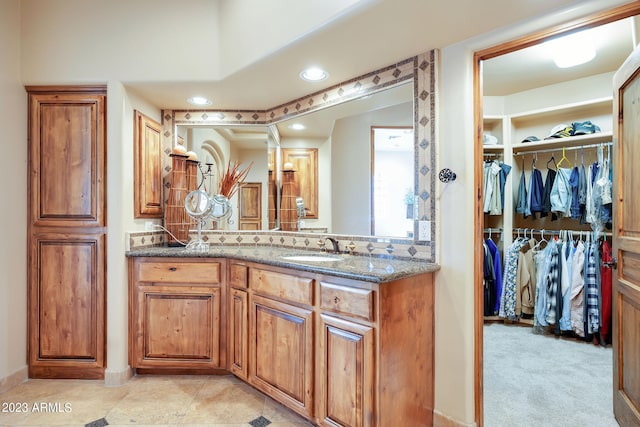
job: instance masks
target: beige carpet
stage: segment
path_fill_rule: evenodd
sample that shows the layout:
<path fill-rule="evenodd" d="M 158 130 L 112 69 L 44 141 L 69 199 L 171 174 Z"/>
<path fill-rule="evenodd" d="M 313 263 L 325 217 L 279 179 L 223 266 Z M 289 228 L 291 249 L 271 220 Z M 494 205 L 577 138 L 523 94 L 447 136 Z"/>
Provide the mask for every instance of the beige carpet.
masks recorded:
<path fill-rule="evenodd" d="M 558 338 L 552 335 L 538 335 L 533 333 L 531 327 L 493 323 L 484 326 L 484 419 L 486 427 L 526 426 L 547 427 L 592 426 L 603 427 L 618 426 L 613 415 L 612 402 L 612 349 L 568 338 Z"/>

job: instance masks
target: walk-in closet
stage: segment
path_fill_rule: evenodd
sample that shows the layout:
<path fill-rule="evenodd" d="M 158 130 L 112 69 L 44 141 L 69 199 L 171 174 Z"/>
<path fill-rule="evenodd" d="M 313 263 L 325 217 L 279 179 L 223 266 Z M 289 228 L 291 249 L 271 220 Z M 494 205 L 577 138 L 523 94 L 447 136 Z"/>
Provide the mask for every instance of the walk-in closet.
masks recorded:
<path fill-rule="evenodd" d="M 543 43 L 483 61 L 483 162 L 481 166 L 483 174 L 483 243 L 477 250 L 483 252 L 483 303 L 484 315 L 483 386 L 485 426 L 520 425 L 616 425 L 612 408 L 612 352 L 611 348 L 613 255 L 611 237 L 614 224 L 612 192 L 613 184 L 613 75 L 636 46 L 634 18 L 628 18 L 582 32 L 596 52 L 592 60 L 576 66 L 556 65 L 550 55 L 557 40 Z"/>

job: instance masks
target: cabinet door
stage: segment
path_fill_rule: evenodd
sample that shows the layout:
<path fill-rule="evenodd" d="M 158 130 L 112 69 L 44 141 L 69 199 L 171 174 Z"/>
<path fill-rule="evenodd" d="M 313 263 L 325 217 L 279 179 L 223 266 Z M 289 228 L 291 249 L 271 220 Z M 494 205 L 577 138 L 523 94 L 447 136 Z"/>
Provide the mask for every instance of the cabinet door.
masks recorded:
<path fill-rule="evenodd" d="M 105 176 L 105 113 L 106 95 L 99 93 L 90 93 L 36 92 L 30 87 L 29 135 L 30 175 L 29 183 L 31 222 L 32 226 L 77 227 L 100 227 L 105 225 Z"/>
<path fill-rule="evenodd" d="M 311 311 L 254 295 L 251 299 L 250 326 L 250 383 L 273 398 L 304 416 L 312 417 L 313 413 L 312 403 L 313 375 L 313 331 Z"/>
<path fill-rule="evenodd" d="M 162 125 L 136 110 L 134 114 L 134 218 L 163 218 L 163 194 L 162 161 L 163 157 L 162 146 Z"/>
<path fill-rule="evenodd" d="M 137 295 L 137 321 L 134 327 L 136 331 L 133 367 L 156 368 L 164 367 L 171 368 L 216 368 L 220 366 L 220 287 L 148 286 L 140 286 Z"/>
<path fill-rule="evenodd" d="M 374 332 L 373 328 L 321 314 L 320 319 L 319 354 L 320 359 L 319 366 L 320 380 L 318 396 L 318 405 L 319 409 L 318 418 L 320 425 L 329 426 L 344 426 L 361 427 L 374 425 L 373 401 L 374 379 Z"/>
<path fill-rule="evenodd" d="M 240 230 L 262 230 L 262 185 L 259 181 L 252 183 L 246 183 L 241 186 L 238 193 L 238 213 L 239 217 L 238 222 Z"/>
<path fill-rule="evenodd" d="M 104 305 L 104 261 L 103 256 L 105 243 L 104 234 L 91 235 L 67 233 L 62 234 L 44 233 L 32 236 L 30 256 L 31 263 L 28 301 L 29 307 L 29 373 L 31 377 L 50 378 L 102 378 L 102 368 L 105 359 L 104 334 L 105 314 Z"/>
<path fill-rule="evenodd" d="M 289 162 L 293 164 L 293 169 L 297 172 L 294 174 L 296 187 L 299 193 L 294 196 L 302 197 L 304 201 L 306 216 L 309 219 L 318 219 L 318 149 L 314 148 L 286 148 L 282 150 L 282 160 L 283 164 Z"/>
<path fill-rule="evenodd" d="M 229 318 L 229 352 L 231 360 L 230 369 L 232 373 L 246 381 L 248 378 L 247 366 L 248 360 L 248 301 L 247 292 L 232 288 L 230 297 Z"/>

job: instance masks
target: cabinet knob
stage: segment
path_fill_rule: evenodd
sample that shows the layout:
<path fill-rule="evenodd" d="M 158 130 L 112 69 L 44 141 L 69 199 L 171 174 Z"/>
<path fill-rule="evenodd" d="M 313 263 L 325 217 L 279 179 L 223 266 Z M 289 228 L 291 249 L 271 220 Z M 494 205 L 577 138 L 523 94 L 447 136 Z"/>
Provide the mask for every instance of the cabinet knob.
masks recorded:
<path fill-rule="evenodd" d="M 336 296 L 335 296 L 333 300 L 335 304 L 339 303 L 340 302 L 340 298 Z"/>
<path fill-rule="evenodd" d="M 177 271 L 177 267 L 169 267 L 169 271 Z"/>

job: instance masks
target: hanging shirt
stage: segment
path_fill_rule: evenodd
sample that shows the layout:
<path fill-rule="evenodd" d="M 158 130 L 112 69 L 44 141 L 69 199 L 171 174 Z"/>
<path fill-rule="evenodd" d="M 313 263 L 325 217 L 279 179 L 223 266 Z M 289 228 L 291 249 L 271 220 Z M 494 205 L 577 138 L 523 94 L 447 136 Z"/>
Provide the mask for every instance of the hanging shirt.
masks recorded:
<path fill-rule="evenodd" d="M 550 197 L 551 205 L 551 211 L 557 213 L 562 216 L 566 217 L 570 216 L 571 198 L 572 196 L 570 183 L 569 183 L 571 171 L 569 168 L 558 168 L 557 174 L 552 188 Z"/>
<path fill-rule="evenodd" d="M 483 243 L 484 258 L 483 262 L 484 272 L 484 315 L 487 316 L 492 315 L 492 309 L 495 302 L 496 295 L 495 294 L 495 285 L 494 287 L 495 276 L 493 268 L 493 260 L 489 251 L 487 244 Z"/>
<path fill-rule="evenodd" d="M 556 176 L 557 172 L 552 169 L 548 169 L 543 190 L 543 201 L 542 210 L 540 216 L 545 218 L 551 210 L 551 204 L 550 197 L 552 188 L 555 181 Z M 557 220 L 557 215 L 554 213 L 552 213 L 552 221 Z"/>
<path fill-rule="evenodd" d="M 526 219 L 527 215 L 526 214 L 527 198 L 528 200 L 525 177 L 524 169 L 521 173 L 518 189 L 518 193 L 516 207 L 516 212 L 523 214 Z"/>
<path fill-rule="evenodd" d="M 493 308 L 493 315 L 498 314 L 500 309 L 500 297 L 502 293 L 502 265 L 500 253 L 498 247 L 492 239 L 487 239 L 486 244 L 493 259 L 494 266 L 493 267 L 495 278 L 494 283 L 496 299 Z"/>
<path fill-rule="evenodd" d="M 515 312 L 516 316 L 524 315 L 533 315 L 535 307 L 535 281 L 536 275 L 532 249 L 536 243 L 535 239 L 531 239 L 523 244 L 518 252 L 518 263 L 516 279 L 516 305 Z"/>
<path fill-rule="evenodd" d="M 534 220 L 536 217 L 535 212 L 542 212 L 543 206 L 543 196 L 544 188 L 543 184 L 542 175 L 540 171 L 535 167 L 532 171 L 530 179 L 530 189 L 529 193 L 530 201 L 530 211 Z"/>
<path fill-rule="evenodd" d="M 572 329 L 577 336 L 584 337 L 584 283 L 585 285 L 584 276 L 585 246 L 583 242 L 579 240 L 575 251 L 572 264 L 570 308 L 571 312 L 570 316 Z"/>
<path fill-rule="evenodd" d="M 560 286 L 562 295 L 562 315 L 559 322 L 560 330 L 563 331 L 572 331 L 571 318 L 571 308 L 570 304 L 571 300 L 571 292 L 572 268 L 572 264 L 574 253 L 572 242 L 565 240 L 562 245 L 562 249 L 560 254 L 561 268 Z"/>
<path fill-rule="evenodd" d="M 503 285 L 500 306 L 499 316 L 513 320 L 517 319 L 516 313 L 517 281 L 518 253 L 521 247 L 526 241 L 522 239 L 520 240 L 516 240 L 505 252 L 505 263 L 503 279 Z"/>
<path fill-rule="evenodd" d="M 557 320 L 558 288 L 558 283 L 559 279 L 558 274 L 558 263 L 559 259 L 557 246 L 551 254 L 549 272 L 545 280 L 545 290 L 547 294 L 546 303 L 546 322 L 550 325 L 555 325 Z"/>
<path fill-rule="evenodd" d="M 599 318 L 599 309 L 598 305 L 599 301 L 597 275 L 597 260 L 596 256 L 597 248 L 593 243 L 590 243 L 586 261 L 587 264 L 585 274 L 586 297 L 587 311 L 587 333 L 592 334 L 598 332 L 600 319 Z"/>
<path fill-rule="evenodd" d="M 571 200 L 570 213 L 571 218 L 575 219 L 579 219 L 581 216 L 581 210 L 580 206 L 579 197 L 580 173 L 577 165 L 572 171 L 569 179 L 569 183 L 571 188 L 572 196 Z"/>
<path fill-rule="evenodd" d="M 593 195 L 592 191 L 593 187 L 592 180 L 592 168 L 587 166 L 586 171 L 586 191 L 585 208 L 584 223 L 591 223 L 595 222 L 594 208 L 593 201 Z"/>
<path fill-rule="evenodd" d="M 504 190 L 506 182 L 506 179 L 512 168 L 511 166 L 504 163 L 500 163 L 501 170 L 499 174 L 500 191 L 501 197 L 501 208 L 503 211 L 504 207 L 504 201 L 505 197 Z"/>
<path fill-rule="evenodd" d="M 496 178 L 501 169 L 497 161 L 493 161 L 485 165 L 484 173 L 485 179 L 484 185 L 484 212 L 489 213 L 491 209 L 491 202 L 494 192 L 496 182 Z"/>

